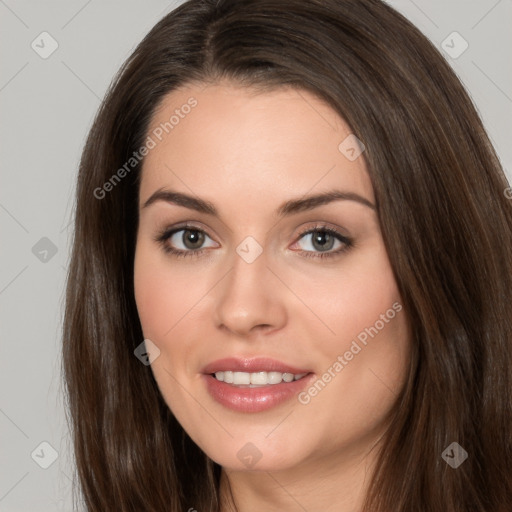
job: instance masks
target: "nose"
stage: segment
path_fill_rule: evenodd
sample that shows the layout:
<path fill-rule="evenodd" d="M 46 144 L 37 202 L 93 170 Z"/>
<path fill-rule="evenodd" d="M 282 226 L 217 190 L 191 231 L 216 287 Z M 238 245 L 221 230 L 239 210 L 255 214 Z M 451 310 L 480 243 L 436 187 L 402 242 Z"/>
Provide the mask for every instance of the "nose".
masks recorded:
<path fill-rule="evenodd" d="M 268 263 L 265 251 L 250 264 L 236 253 L 232 260 L 232 269 L 216 287 L 215 308 L 215 321 L 218 328 L 226 330 L 238 336 L 249 337 L 258 332 L 267 334 L 283 327 L 287 319 L 284 296 L 285 288 L 268 267 Z"/>

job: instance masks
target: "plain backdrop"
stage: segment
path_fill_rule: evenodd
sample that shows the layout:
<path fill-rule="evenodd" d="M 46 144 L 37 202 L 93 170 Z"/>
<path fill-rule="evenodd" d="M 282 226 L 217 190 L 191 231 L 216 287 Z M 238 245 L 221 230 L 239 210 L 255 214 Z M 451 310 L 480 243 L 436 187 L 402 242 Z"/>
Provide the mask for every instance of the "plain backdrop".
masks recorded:
<path fill-rule="evenodd" d="M 61 328 L 65 279 L 69 256 L 74 187 L 81 150 L 96 111 L 113 76 L 141 39 L 157 21 L 181 2 L 160 0 L 65 0 L 58 1 L 0 0 L 0 111 L 0 161 L 1 165 L 0 218 L 2 241 L 0 276 L 1 351 L 0 356 L 0 512 L 38 512 L 71 511 L 71 479 L 73 471 L 70 441 L 63 408 L 61 372 Z M 403 13 L 430 38 L 446 57 L 469 91 L 481 115 L 509 177 L 512 169 L 512 30 L 512 0 L 389 0 L 390 4 Z"/>

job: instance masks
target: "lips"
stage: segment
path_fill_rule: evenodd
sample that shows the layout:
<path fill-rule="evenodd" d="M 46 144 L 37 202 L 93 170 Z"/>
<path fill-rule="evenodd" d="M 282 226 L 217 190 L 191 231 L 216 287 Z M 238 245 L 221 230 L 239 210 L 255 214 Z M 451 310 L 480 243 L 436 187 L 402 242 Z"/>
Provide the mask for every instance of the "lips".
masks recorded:
<path fill-rule="evenodd" d="M 286 364 L 274 359 L 258 357 L 259 358 L 227 358 L 214 361 L 203 368 L 202 373 L 207 374 L 213 374 L 220 371 L 233 371 L 253 373 L 258 372 L 275 372 L 297 374 L 310 373 L 311 369 L 296 367 Z"/>
<path fill-rule="evenodd" d="M 261 412 L 276 407 L 294 397 L 310 383 L 314 375 L 309 369 L 292 366 L 276 360 L 267 358 L 227 358 L 212 362 L 203 368 L 203 373 L 202 377 L 208 392 L 213 399 L 225 407 L 238 412 Z M 215 374 L 229 373 L 242 372 L 253 375 L 260 372 L 270 375 L 279 374 L 300 376 L 300 378 L 284 379 L 278 383 L 255 385 L 244 384 L 238 385 L 231 382 L 225 382 L 216 378 Z"/>

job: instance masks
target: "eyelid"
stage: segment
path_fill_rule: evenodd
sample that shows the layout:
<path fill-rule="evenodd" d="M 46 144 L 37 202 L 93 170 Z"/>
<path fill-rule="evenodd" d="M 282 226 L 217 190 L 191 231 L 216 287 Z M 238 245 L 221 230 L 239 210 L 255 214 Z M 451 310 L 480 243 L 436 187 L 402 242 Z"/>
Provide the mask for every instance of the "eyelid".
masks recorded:
<path fill-rule="evenodd" d="M 185 230 L 198 231 L 203 233 L 207 236 L 213 240 L 213 237 L 209 235 L 209 229 L 204 226 L 200 223 L 193 223 L 189 221 L 181 223 L 167 227 L 165 227 L 161 230 L 159 232 L 157 236 L 159 238 L 165 235 L 170 235 L 174 234 L 179 231 Z"/>
<path fill-rule="evenodd" d="M 331 224 L 326 222 L 314 222 L 306 227 L 300 229 L 296 239 L 300 239 L 303 235 L 317 231 L 327 231 L 335 233 L 341 237 L 345 239 L 350 240 L 351 238 L 349 234 L 344 234 L 342 229 Z"/>

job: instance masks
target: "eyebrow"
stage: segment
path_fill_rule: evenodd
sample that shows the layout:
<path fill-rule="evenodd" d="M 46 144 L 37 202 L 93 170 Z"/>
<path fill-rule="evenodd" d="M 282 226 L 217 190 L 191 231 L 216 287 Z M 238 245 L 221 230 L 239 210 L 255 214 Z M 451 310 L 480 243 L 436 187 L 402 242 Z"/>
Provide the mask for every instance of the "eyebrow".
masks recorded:
<path fill-rule="evenodd" d="M 317 207 L 341 200 L 345 200 L 357 202 L 375 211 L 375 205 L 365 198 L 355 193 L 351 192 L 336 190 L 332 190 L 327 192 L 286 201 L 276 211 L 277 217 L 282 217 L 292 215 L 297 213 L 311 210 Z M 141 207 L 146 208 L 158 201 L 162 201 L 180 206 L 203 213 L 214 216 L 219 216 L 216 208 L 211 202 L 182 193 L 166 189 L 159 189 L 152 194 Z"/>

